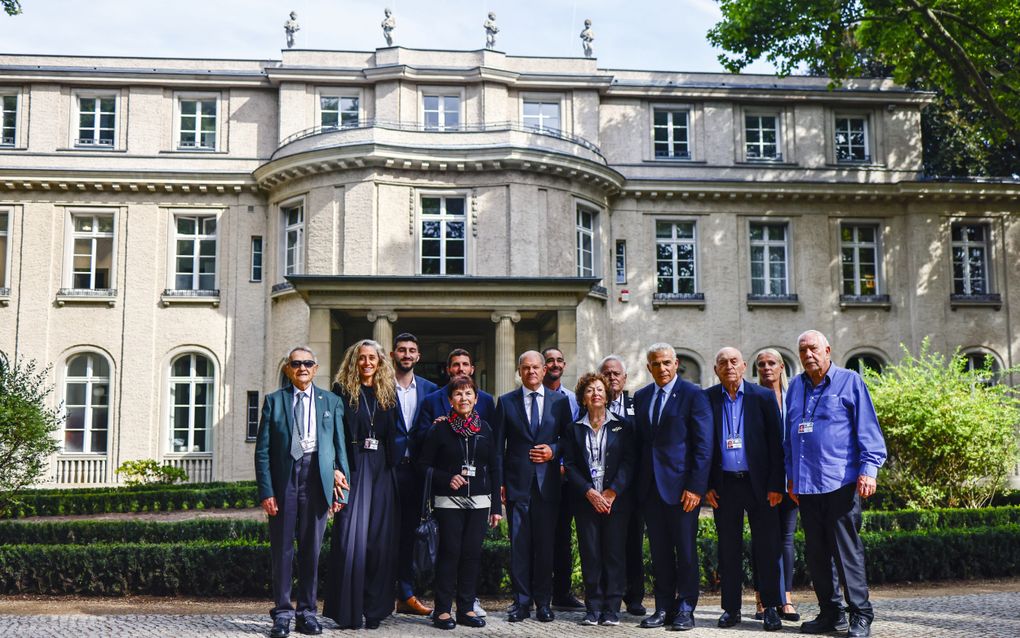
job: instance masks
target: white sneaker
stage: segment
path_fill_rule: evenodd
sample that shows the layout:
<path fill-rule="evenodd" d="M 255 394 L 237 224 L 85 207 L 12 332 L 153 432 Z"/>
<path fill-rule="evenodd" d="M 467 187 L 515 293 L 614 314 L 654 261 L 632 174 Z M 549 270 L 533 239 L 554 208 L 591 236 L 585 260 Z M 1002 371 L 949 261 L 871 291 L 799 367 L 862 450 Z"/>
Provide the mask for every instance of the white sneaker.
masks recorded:
<path fill-rule="evenodd" d="M 480 617 L 484 617 L 488 614 L 482 607 L 478 599 L 476 598 L 473 605 L 473 610 L 476 616 Z"/>

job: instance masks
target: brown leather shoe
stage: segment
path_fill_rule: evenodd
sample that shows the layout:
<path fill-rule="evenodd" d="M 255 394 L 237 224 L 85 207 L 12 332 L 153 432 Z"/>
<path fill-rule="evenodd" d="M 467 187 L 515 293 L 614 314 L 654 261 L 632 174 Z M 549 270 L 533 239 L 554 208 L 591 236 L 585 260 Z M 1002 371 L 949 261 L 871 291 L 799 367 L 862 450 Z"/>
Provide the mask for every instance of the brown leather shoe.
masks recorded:
<path fill-rule="evenodd" d="M 406 600 L 398 601 L 396 607 L 396 612 L 399 613 L 423 616 L 429 616 L 433 610 L 423 605 L 416 597 L 412 596 Z"/>

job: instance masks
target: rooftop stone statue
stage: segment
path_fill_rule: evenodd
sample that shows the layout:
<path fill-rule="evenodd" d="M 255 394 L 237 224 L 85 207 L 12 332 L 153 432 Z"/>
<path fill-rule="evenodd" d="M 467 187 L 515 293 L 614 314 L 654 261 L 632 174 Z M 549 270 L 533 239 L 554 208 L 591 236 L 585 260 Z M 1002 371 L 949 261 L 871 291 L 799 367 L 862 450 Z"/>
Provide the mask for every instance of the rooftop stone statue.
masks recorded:
<path fill-rule="evenodd" d="M 295 33 L 301 29 L 297 21 L 297 15 L 296 11 L 290 11 L 290 18 L 285 22 L 284 27 L 286 38 L 287 47 L 292 48 L 295 43 Z"/>
<path fill-rule="evenodd" d="M 396 25 L 396 21 L 392 14 L 392 10 L 387 7 L 384 11 L 385 17 L 381 24 L 381 26 L 387 46 L 393 46 L 393 38 L 392 33 Z"/>
<path fill-rule="evenodd" d="M 584 22 L 585 29 L 580 33 L 580 38 L 582 42 L 583 51 L 586 58 L 591 58 L 593 55 L 593 48 L 592 43 L 595 38 L 594 32 L 591 28 L 592 23 L 591 19 L 586 19 Z"/>
<path fill-rule="evenodd" d="M 495 12 L 488 12 L 488 19 L 484 24 L 486 35 L 486 49 L 491 50 L 495 48 L 496 36 L 499 32 L 499 29 L 495 22 L 496 18 Z"/>

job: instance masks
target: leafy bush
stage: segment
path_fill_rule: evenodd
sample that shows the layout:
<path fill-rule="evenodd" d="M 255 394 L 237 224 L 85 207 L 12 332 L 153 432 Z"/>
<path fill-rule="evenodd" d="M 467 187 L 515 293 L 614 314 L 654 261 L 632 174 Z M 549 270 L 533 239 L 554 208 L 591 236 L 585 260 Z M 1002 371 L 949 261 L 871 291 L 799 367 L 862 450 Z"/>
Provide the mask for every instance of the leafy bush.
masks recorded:
<path fill-rule="evenodd" d="M 86 491 L 65 490 L 57 492 L 23 492 L 18 496 L 22 502 L 4 512 L 5 517 L 46 516 L 115 513 L 150 512 L 224 508 L 251 508 L 257 506 L 257 490 L 253 482 L 231 484 L 220 484 L 177 486 L 166 486 L 162 489 L 115 488 Z"/>
<path fill-rule="evenodd" d="M 185 521 L 165 522 L 126 520 L 89 520 L 50 522 L 22 522 L 0 521 L 0 545 L 38 544 L 43 545 L 114 543 L 177 543 L 195 541 L 219 541 L 244 540 L 268 542 L 268 526 L 264 520 L 231 519 L 200 519 Z"/>
<path fill-rule="evenodd" d="M 169 465 L 162 465 L 153 459 L 125 460 L 115 472 L 123 478 L 126 485 L 130 486 L 151 484 L 168 485 L 187 481 L 189 477 L 185 470 Z"/>

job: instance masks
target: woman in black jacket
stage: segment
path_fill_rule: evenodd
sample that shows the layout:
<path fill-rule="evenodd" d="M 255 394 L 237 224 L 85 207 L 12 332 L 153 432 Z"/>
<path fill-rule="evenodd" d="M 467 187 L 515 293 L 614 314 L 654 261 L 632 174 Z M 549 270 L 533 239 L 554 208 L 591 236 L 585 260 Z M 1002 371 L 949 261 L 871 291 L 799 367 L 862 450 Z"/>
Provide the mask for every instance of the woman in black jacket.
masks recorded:
<path fill-rule="evenodd" d="M 564 453 L 564 464 L 567 480 L 581 498 L 574 498 L 578 542 L 585 592 L 586 613 L 581 625 L 619 625 L 618 612 L 626 584 L 625 545 L 632 498 L 628 490 L 636 461 L 636 448 L 628 425 L 607 409 L 608 381 L 600 374 L 585 374 L 578 381 L 575 392 L 583 414 L 561 439 Z"/>
<path fill-rule="evenodd" d="M 419 456 L 418 465 L 422 472 L 431 469 L 433 491 L 435 498 L 435 516 L 439 526 L 439 542 L 435 582 L 435 605 L 433 624 L 440 629 L 452 629 L 458 624 L 474 627 L 485 627 L 485 621 L 472 610 L 480 571 L 481 550 L 487 524 L 494 528 L 502 518 L 499 491 L 500 479 L 495 436 L 489 425 L 476 413 L 477 390 L 471 377 L 457 377 L 448 384 L 447 391 L 452 407 L 450 413 L 436 419 Z M 457 603 L 456 622 L 451 615 L 452 604 L 455 594 Z"/>

